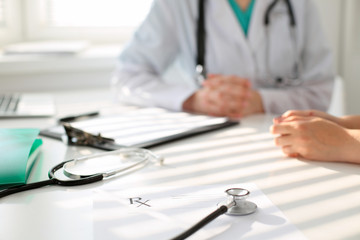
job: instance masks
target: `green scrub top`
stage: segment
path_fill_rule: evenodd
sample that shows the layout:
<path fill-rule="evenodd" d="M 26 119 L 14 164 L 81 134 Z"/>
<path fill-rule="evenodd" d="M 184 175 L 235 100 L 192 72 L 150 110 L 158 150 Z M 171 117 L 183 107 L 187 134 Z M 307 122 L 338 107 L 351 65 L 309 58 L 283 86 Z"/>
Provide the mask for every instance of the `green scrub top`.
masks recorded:
<path fill-rule="evenodd" d="M 247 36 L 250 22 L 252 14 L 255 1 L 256 0 L 251 0 L 251 1 L 246 10 L 244 10 L 237 4 L 236 0 L 228 0 L 229 3 L 235 14 L 235 15 L 239 22 L 244 32 L 245 36 Z"/>

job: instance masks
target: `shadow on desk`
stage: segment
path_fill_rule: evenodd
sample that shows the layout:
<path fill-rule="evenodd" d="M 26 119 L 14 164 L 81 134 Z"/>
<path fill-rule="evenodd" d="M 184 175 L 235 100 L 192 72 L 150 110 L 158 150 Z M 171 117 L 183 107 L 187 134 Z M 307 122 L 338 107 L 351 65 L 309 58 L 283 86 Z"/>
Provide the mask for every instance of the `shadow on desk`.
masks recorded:
<path fill-rule="evenodd" d="M 259 222 L 265 225 L 280 225 L 285 224 L 286 220 L 278 216 L 269 214 L 265 215 L 260 219 L 256 214 L 248 216 L 244 219 L 238 216 L 226 216 L 232 218 L 231 220 L 233 223 L 226 229 L 221 233 L 211 238 L 212 240 L 216 240 L 229 239 L 229 235 L 233 239 L 233 236 L 236 236 L 236 239 L 240 239 L 253 229 L 252 225 Z M 264 233 L 255 234 L 257 235 L 252 237 L 255 239 L 270 239 L 274 238 L 291 233 L 294 229 L 278 228 Z M 246 239 L 252 239 L 248 235 Z"/>
<path fill-rule="evenodd" d="M 312 166 L 325 168 L 331 170 L 341 173 L 349 174 L 360 175 L 360 165 L 356 164 L 349 163 L 331 162 L 309 161 L 311 160 L 301 159 L 299 158 L 298 160 L 303 162 Z"/>

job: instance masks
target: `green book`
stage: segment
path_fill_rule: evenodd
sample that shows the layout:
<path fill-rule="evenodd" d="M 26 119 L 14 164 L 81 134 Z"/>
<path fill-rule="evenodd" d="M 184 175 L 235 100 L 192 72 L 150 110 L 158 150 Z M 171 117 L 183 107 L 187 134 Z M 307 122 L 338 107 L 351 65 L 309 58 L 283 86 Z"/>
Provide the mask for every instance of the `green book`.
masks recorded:
<path fill-rule="evenodd" d="M 33 165 L 40 151 L 42 143 L 42 140 L 37 138 L 40 131 L 39 129 L 22 128 L 22 129 L 9 128 L 5 129 L 0 127 L 0 185 L 19 184 L 25 184 L 27 180 Z"/>

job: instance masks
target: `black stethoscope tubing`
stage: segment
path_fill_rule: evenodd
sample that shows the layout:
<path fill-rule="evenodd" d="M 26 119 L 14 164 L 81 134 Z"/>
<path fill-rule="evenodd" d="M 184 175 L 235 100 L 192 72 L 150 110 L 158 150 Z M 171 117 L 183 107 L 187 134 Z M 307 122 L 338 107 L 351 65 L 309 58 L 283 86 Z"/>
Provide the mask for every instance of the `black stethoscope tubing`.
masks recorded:
<path fill-rule="evenodd" d="M 48 173 L 48 180 L 41 181 L 33 183 L 26 184 L 10 187 L 4 190 L 0 191 L 0 198 L 16 193 L 28 190 L 39 188 L 45 186 L 51 185 L 68 186 L 75 186 L 88 184 L 100 181 L 106 178 L 113 176 L 116 174 L 128 172 L 128 171 L 138 169 L 139 166 L 145 166 L 149 161 L 154 160 L 159 161 L 160 164 L 162 164 L 164 159 L 160 156 L 153 153 L 150 150 L 138 148 L 127 148 L 121 149 L 105 153 L 95 154 L 91 156 L 87 156 L 70 160 L 64 161 L 58 164 L 51 169 Z M 137 158 L 140 157 L 140 159 L 131 164 L 128 164 L 119 168 L 111 169 L 107 171 L 98 173 L 90 173 L 78 174 L 71 172 L 68 168 L 74 166 L 76 162 L 81 163 L 88 160 L 92 158 L 103 157 L 118 154 L 126 154 L 122 156 L 128 157 L 132 154 L 136 156 Z M 63 180 L 56 177 L 56 172 L 63 168 L 64 170 L 64 175 L 70 178 L 70 179 Z"/>
<path fill-rule="evenodd" d="M 284 0 L 287 6 L 288 13 L 290 21 L 290 26 L 295 27 L 296 27 L 296 22 L 294 13 L 292 5 L 290 1 L 291 0 Z M 265 13 L 264 20 L 264 25 L 266 26 L 270 25 L 270 16 L 271 12 L 276 5 L 279 1 L 280 0 L 274 0 L 268 7 Z"/>
<path fill-rule="evenodd" d="M 198 14 L 197 29 L 197 50 L 196 67 L 200 66 L 201 70 L 198 74 L 199 74 L 204 78 L 202 79 L 206 79 L 205 58 L 206 44 L 206 40 L 205 19 L 205 0 L 199 0 Z"/>
<path fill-rule="evenodd" d="M 0 198 L 16 193 L 20 192 L 34 189 L 50 185 L 71 186 L 76 186 L 88 184 L 96 182 L 103 180 L 104 177 L 102 173 L 92 175 L 84 177 L 79 179 L 73 180 L 62 180 L 55 177 L 55 174 L 59 169 L 63 168 L 64 165 L 69 162 L 74 161 L 73 159 L 62 162 L 55 166 L 49 171 L 48 175 L 49 179 L 47 180 L 37 182 L 33 183 L 15 186 L 9 188 L 4 190 L 0 191 Z"/>
<path fill-rule="evenodd" d="M 223 214 L 225 214 L 228 210 L 229 207 L 225 205 L 223 205 L 208 215 L 193 226 L 180 234 L 173 238 L 170 239 L 173 240 L 183 240 L 189 237 L 199 230 L 212 221 Z"/>
<path fill-rule="evenodd" d="M 205 17 L 205 4 L 206 0 L 199 0 L 198 14 L 197 29 L 197 39 L 196 37 L 197 45 L 196 68 L 196 72 L 201 79 L 206 79 L 206 66 L 205 62 L 206 44 L 206 40 Z M 296 26 L 296 21 L 292 5 L 290 0 L 284 0 L 286 4 L 290 21 L 290 26 L 295 29 Z M 274 0 L 268 7 L 265 12 L 264 20 L 264 24 L 267 28 L 270 24 L 270 16 L 272 11 L 276 5 L 280 0 Z"/>

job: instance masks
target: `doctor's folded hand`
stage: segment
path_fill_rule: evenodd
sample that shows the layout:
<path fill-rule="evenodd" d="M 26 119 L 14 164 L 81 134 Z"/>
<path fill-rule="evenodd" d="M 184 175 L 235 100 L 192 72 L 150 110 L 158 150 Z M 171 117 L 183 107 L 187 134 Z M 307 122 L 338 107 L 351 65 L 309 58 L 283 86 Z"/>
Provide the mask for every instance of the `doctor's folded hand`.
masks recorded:
<path fill-rule="evenodd" d="M 112 86 L 117 99 L 122 102 L 151 107 L 155 106 L 177 111 L 184 111 L 237 118 L 260 112 L 280 114 L 290 109 L 314 109 L 326 111 L 330 102 L 334 79 L 333 60 L 330 48 L 323 31 L 313 0 L 154 0 L 150 11 L 119 56 L 117 67 L 112 79 Z M 177 71 L 168 74 L 174 65 Z M 205 78 L 205 84 L 199 84 Z"/>
<path fill-rule="evenodd" d="M 275 139 L 275 145 L 282 147 L 283 152 L 290 157 L 297 157 L 312 160 L 338 162 L 360 163 L 360 116 L 352 116 L 336 117 L 320 111 L 312 110 L 306 111 L 288 111 L 281 116 L 274 119 L 274 124 L 270 128 L 270 132 L 278 135 Z"/>
<path fill-rule="evenodd" d="M 262 104 L 261 98 L 257 92 L 251 89 L 251 85 L 250 81 L 233 75 L 227 76 L 222 75 L 210 74 L 207 80 L 203 82 L 202 87 L 198 90 L 189 98 L 184 102 L 183 107 L 185 111 L 205 114 L 215 116 L 225 116 L 231 119 L 237 119 L 250 114 L 264 112 Z"/>

